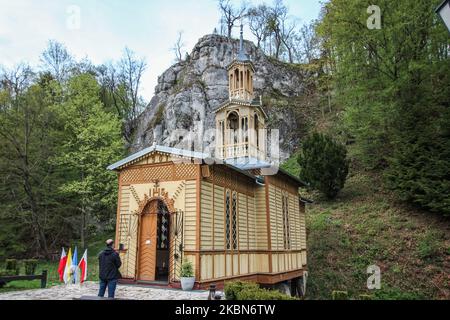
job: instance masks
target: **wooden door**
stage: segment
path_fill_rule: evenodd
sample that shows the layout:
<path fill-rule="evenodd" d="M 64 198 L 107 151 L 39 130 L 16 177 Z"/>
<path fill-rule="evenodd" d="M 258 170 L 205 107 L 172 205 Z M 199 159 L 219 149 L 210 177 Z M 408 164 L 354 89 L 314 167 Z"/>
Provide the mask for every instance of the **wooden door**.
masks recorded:
<path fill-rule="evenodd" d="M 139 274 L 138 279 L 140 280 L 155 281 L 156 252 L 157 237 L 157 201 L 153 201 L 147 205 L 142 214 L 140 230 L 139 249 L 139 268 L 138 270 Z"/>

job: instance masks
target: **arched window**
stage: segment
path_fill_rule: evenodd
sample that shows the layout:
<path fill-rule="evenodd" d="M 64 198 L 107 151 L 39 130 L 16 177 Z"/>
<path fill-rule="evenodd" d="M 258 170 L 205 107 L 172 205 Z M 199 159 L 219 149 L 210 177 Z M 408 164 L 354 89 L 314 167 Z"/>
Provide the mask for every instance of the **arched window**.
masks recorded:
<path fill-rule="evenodd" d="M 289 214 L 289 198 L 287 194 L 283 194 L 282 197 L 282 204 L 283 224 L 283 233 L 284 245 L 284 249 L 290 249 L 290 235 Z"/>
<path fill-rule="evenodd" d="M 225 208 L 225 226 L 226 230 L 225 231 L 226 244 L 226 248 L 228 251 L 231 247 L 230 235 L 231 221 L 230 222 L 231 216 L 230 212 L 231 206 L 230 191 L 228 190 L 226 191 Z"/>
<path fill-rule="evenodd" d="M 232 244 L 233 250 L 236 250 L 238 246 L 237 241 L 237 194 L 234 190 L 233 194 L 232 205 Z"/>
<path fill-rule="evenodd" d="M 243 136 L 243 142 L 247 143 L 248 141 L 248 119 L 247 117 L 243 117 L 241 120 L 241 125 Z"/>
<path fill-rule="evenodd" d="M 254 121 L 254 126 L 256 137 L 256 147 L 259 148 L 259 121 L 258 116 L 259 115 L 255 114 Z"/>
<path fill-rule="evenodd" d="M 237 191 L 226 190 L 225 203 L 225 230 L 226 250 L 237 250 L 238 248 L 237 212 L 237 206 L 238 202 L 237 197 Z"/>
<path fill-rule="evenodd" d="M 227 122 L 227 126 L 229 130 L 229 134 L 230 138 L 229 137 L 229 142 L 233 144 L 237 144 L 238 142 L 239 119 L 239 117 L 237 113 L 236 112 L 232 112 L 228 115 Z"/>

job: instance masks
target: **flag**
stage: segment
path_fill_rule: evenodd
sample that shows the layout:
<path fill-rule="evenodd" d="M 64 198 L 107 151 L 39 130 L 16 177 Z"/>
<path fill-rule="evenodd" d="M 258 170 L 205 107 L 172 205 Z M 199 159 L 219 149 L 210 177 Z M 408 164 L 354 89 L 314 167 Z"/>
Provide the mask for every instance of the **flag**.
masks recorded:
<path fill-rule="evenodd" d="M 72 277 L 71 267 L 72 263 L 72 256 L 71 249 L 70 247 L 67 256 L 65 269 L 63 279 L 66 284 L 68 284 Z"/>
<path fill-rule="evenodd" d="M 79 279 L 80 283 L 83 283 L 87 278 L 87 249 L 86 249 L 82 257 L 78 266 L 80 270 L 80 275 Z"/>
<path fill-rule="evenodd" d="M 71 267 L 73 275 L 73 283 L 77 283 L 78 273 L 78 262 L 77 251 L 77 247 L 75 247 L 75 248 L 72 260 L 72 265 Z"/>
<path fill-rule="evenodd" d="M 58 271 L 60 281 L 63 282 L 64 280 L 64 273 L 66 264 L 67 256 L 64 248 L 62 248 L 62 251 L 59 264 Z"/>

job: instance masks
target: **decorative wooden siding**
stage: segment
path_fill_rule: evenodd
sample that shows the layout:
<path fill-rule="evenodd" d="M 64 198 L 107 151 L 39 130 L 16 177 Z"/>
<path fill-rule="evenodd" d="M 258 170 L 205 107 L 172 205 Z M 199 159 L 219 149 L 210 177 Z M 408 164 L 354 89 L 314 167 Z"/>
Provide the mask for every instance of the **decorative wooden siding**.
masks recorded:
<path fill-rule="evenodd" d="M 272 250 L 285 251 L 285 253 L 281 252 L 272 254 L 272 272 L 283 272 L 300 268 L 306 264 L 306 254 L 299 252 L 293 253 L 289 251 L 306 249 L 305 216 L 303 211 L 301 211 L 298 202 L 298 195 L 290 193 L 276 185 L 269 185 L 269 202 L 271 237 Z M 283 194 L 288 194 L 288 200 L 289 226 L 290 244 L 290 249 L 285 249 L 284 242 L 282 198 Z"/>
<path fill-rule="evenodd" d="M 301 252 L 301 257 L 302 265 L 306 265 L 307 264 L 306 247 L 306 240 L 307 242 L 306 233 L 306 220 L 305 209 L 304 204 L 299 208 L 300 214 L 300 231 L 301 239 L 300 244 L 301 242 L 301 248 L 305 250 Z"/>
<path fill-rule="evenodd" d="M 183 231 L 184 239 L 184 246 L 185 250 L 196 250 L 196 213 L 197 209 L 196 204 L 196 180 L 187 180 L 185 187 L 185 201 L 184 224 L 184 233 Z"/>
<path fill-rule="evenodd" d="M 201 231 L 201 235 L 200 250 L 213 250 L 213 233 L 214 229 L 213 222 L 213 186 L 210 182 L 202 181 L 201 186 L 201 214 L 200 219 Z M 203 273 L 203 267 L 202 270 Z"/>
<path fill-rule="evenodd" d="M 264 250 L 268 249 L 267 223 L 266 200 L 265 188 L 257 186 L 255 192 L 254 204 L 255 208 L 256 232 L 256 236 L 257 240 L 256 245 L 258 250 Z"/>
<path fill-rule="evenodd" d="M 298 202 L 298 197 L 292 196 L 294 195 L 289 194 L 289 211 L 290 231 L 290 235 L 291 249 L 298 250 L 302 249 L 301 240 L 301 220 Z"/>
<path fill-rule="evenodd" d="M 120 192 L 119 217 L 118 243 L 124 244 L 127 249 L 126 251 L 120 254 L 123 263 L 120 269 L 122 276 L 128 278 L 134 278 L 135 274 L 137 249 L 138 221 L 138 215 L 134 213 L 130 212 L 131 191 L 129 186 L 122 186 Z"/>
<path fill-rule="evenodd" d="M 248 249 L 252 250 L 256 250 L 258 248 L 257 246 L 257 242 L 258 240 L 256 231 L 257 229 L 256 221 L 255 202 L 255 198 L 253 197 L 247 196 L 248 216 Z"/>
<path fill-rule="evenodd" d="M 247 208 L 247 196 L 244 194 L 239 194 L 238 197 L 238 223 L 237 227 L 238 235 L 238 249 L 241 250 L 248 250 L 248 234 L 247 229 L 248 225 L 247 221 L 248 217 Z"/>
<path fill-rule="evenodd" d="M 224 188 L 216 185 L 214 185 L 214 250 L 224 250 L 225 246 L 225 237 L 224 239 L 225 234 L 224 211 Z"/>

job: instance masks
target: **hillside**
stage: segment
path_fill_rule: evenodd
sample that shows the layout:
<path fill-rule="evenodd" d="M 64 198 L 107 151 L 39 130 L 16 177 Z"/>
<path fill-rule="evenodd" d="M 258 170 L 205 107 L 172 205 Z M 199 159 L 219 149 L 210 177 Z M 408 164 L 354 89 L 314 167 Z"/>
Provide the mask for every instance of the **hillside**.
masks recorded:
<path fill-rule="evenodd" d="M 334 201 L 325 200 L 316 193 L 307 194 L 315 203 L 307 205 L 307 236 L 309 273 L 307 299 L 330 299 L 332 290 L 348 291 L 350 298 L 356 298 L 361 294 L 369 294 L 378 299 L 450 299 L 450 227 L 447 218 L 421 211 L 398 202 L 390 192 L 382 188 L 382 184 L 378 176 L 373 173 L 366 172 L 357 166 L 354 160 L 346 185 Z M 372 291 L 366 289 L 367 274 L 365 269 L 374 263 L 381 268 L 381 289 Z M 284 165 L 292 172 L 298 171 L 294 157 Z"/>

